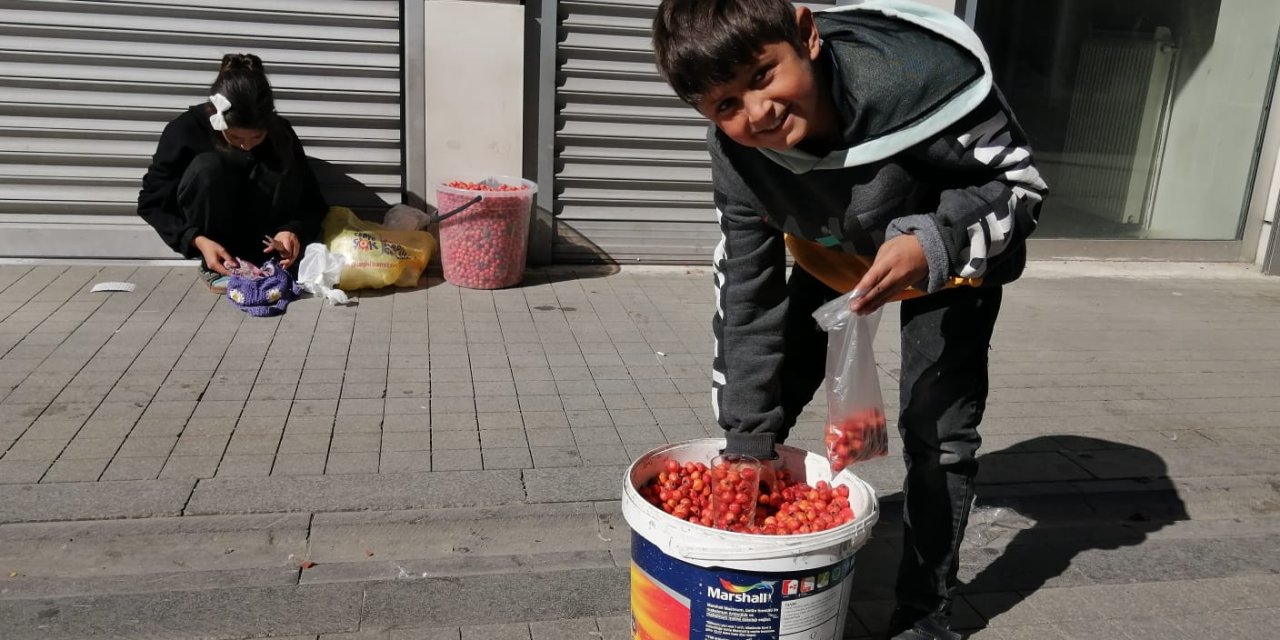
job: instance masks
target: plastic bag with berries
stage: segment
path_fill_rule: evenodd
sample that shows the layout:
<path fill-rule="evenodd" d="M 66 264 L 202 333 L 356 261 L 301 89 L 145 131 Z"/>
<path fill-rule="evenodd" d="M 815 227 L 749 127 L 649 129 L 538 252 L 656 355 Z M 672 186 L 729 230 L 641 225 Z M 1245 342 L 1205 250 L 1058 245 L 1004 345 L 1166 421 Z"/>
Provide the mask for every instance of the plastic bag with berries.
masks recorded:
<path fill-rule="evenodd" d="M 853 291 L 822 306 L 813 315 L 820 327 L 828 333 L 825 386 L 827 390 L 828 414 L 824 435 L 828 458 L 835 473 L 852 464 L 887 455 L 888 438 L 884 408 L 872 343 L 880 320 L 880 311 L 862 316 L 851 313 L 850 302 L 862 292 Z"/>

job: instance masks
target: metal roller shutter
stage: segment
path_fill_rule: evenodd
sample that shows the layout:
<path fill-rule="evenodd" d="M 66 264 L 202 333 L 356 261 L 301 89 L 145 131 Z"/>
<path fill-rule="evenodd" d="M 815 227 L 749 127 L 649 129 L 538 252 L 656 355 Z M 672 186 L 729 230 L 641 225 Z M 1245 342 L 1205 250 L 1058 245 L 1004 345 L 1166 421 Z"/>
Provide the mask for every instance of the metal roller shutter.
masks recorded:
<path fill-rule="evenodd" d="M 224 52 L 252 52 L 263 58 L 276 94 L 277 109 L 295 125 L 331 203 L 376 210 L 401 199 L 400 2 L 392 1 L 322 0 L 128 0 L 9 0 L 0 5 L 0 257 L 174 257 L 135 212 L 141 180 L 164 125 L 190 105 L 203 101 Z"/>
<path fill-rule="evenodd" d="M 555 201 L 557 235 L 553 247 L 553 259 L 558 262 L 598 262 L 708 263 L 719 237 L 711 195 L 710 161 L 705 149 L 706 121 L 673 94 L 655 70 L 651 41 L 651 24 L 659 0 L 561 0 L 558 65 Z M 829 5 L 805 3 L 815 8 Z"/>

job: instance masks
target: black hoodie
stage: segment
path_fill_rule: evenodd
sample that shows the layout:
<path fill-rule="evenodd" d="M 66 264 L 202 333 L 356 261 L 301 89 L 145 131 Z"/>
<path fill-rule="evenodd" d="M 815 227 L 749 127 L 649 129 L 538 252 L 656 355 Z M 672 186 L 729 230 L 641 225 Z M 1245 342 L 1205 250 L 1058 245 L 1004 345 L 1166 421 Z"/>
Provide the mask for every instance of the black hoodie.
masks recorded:
<path fill-rule="evenodd" d="M 259 246 L 258 236 L 286 231 L 293 231 L 304 243 L 318 235 L 321 222 L 328 208 L 296 134 L 287 120 L 278 116 L 266 139 L 252 150 L 245 152 L 219 143 L 221 134 L 213 129 L 208 119 L 215 109 L 209 102 L 192 106 L 165 127 L 143 182 L 138 201 L 138 214 L 155 229 L 166 244 L 185 257 L 192 258 L 200 255 L 192 243 L 199 231 L 187 221 L 177 201 L 178 186 L 187 168 L 197 155 L 209 152 L 232 154 L 245 165 L 258 184 L 272 185 L 270 210 L 256 212 L 255 229 L 245 229 L 247 246 Z M 247 259 L 258 259 L 259 255 L 242 255 Z"/>

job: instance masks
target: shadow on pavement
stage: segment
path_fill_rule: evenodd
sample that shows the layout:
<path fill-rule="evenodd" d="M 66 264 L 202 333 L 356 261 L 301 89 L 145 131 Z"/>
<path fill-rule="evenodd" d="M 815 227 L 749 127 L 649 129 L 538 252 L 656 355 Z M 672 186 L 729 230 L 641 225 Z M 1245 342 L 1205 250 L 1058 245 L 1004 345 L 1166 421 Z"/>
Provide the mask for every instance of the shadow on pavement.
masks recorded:
<path fill-rule="evenodd" d="M 976 631 L 1053 581 L 1076 584 L 1088 578 L 1072 574 L 1073 561 L 1084 552 L 1141 545 L 1154 532 L 1189 517 L 1159 455 L 1141 447 L 1081 436 L 1044 436 L 1027 440 L 1003 450 L 980 455 L 979 489 L 961 553 L 961 590 L 952 615 L 955 629 Z M 882 515 L 871 540 L 858 555 L 850 606 L 863 629 L 849 628 L 848 634 L 883 634 L 894 603 L 893 589 L 901 550 L 901 492 L 882 498 Z"/>

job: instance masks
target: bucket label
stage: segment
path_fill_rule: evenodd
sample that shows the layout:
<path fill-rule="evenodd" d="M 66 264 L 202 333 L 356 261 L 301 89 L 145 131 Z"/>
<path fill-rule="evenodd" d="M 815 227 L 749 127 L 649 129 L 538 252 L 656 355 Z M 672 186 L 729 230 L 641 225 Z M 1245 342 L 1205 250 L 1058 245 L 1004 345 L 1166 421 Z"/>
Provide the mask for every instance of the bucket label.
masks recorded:
<path fill-rule="evenodd" d="M 783 573 L 752 573 L 718 568 L 706 569 L 669 556 L 634 531 L 632 537 L 631 594 L 633 637 L 637 640 L 835 640 L 842 638 L 849 581 L 845 580 L 852 573 L 853 557 L 823 568 Z"/>

